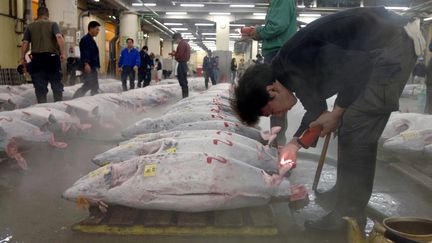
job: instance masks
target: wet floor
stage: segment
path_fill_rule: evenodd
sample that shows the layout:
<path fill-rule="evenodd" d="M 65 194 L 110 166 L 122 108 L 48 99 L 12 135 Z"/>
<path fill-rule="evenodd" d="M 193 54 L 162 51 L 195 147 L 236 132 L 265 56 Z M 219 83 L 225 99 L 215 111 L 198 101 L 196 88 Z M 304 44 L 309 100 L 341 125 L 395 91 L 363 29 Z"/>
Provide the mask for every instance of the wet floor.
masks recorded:
<path fill-rule="evenodd" d="M 324 214 L 325 210 L 314 203 L 314 195 L 310 196 L 313 201 L 305 208 L 294 212 L 290 210 L 287 203 L 272 204 L 276 217 L 277 226 L 282 235 L 277 237 L 266 238 L 218 237 L 207 238 L 197 237 L 150 237 L 125 236 L 91 235 L 73 232 L 70 227 L 87 216 L 87 212 L 77 209 L 73 203 L 63 200 L 60 196 L 65 189 L 69 187 L 79 178 L 97 167 L 89 161 L 93 156 L 106 150 L 115 145 L 119 136 L 118 131 L 105 131 L 88 135 L 84 138 L 66 139 L 69 145 L 67 149 L 63 150 L 49 148 L 45 146 L 35 147 L 23 154 L 28 159 L 30 170 L 22 172 L 15 163 L 0 163 L 0 242 L 7 237 L 12 237 L 9 242 L 119 242 L 269 242 L 347 242 L 342 235 L 331 235 L 313 234 L 304 231 L 302 226 L 305 218 L 316 218 Z M 388 162 L 380 161 L 378 165 L 374 192 L 370 205 L 389 215 L 398 215 L 432 217 L 432 196 L 431 192 L 423 190 L 409 180 L 401 176 L 387 167 Z M 306 184 L 309 189 L 312 183 L 316 167 L 317 155 L 301 155 L 298 159 L 298 166 L 292 176 L 292 182 Z M 324 169 L 320 187 L 329 188 L 335 181 L 334 161 L 328 158 L 328 165 Z M 336 153 L 336 141 L 332 141 L 328 157 L 334 157 Z M 146 114 L 152 118 L 162 113 L 167 107 Z M 268 127 L 268 120 L 263 120 L 261 124 L 263 128 Z M 320 152 L 319 148 L 307 152 Z"/>

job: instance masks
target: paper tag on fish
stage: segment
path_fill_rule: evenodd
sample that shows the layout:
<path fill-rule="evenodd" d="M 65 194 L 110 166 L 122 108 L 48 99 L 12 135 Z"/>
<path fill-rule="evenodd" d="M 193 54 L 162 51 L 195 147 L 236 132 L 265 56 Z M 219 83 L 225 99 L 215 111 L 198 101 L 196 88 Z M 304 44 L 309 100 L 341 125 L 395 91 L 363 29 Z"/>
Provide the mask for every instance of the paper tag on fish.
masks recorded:
<path fill-rule="evenodd" d="M 419 138 L 422 136 L 416 131 L 407 131 L 409 132 L 404 132 L 400 134 L 404 140 L 410 140 Z"/>
<path fill-rule="evenodd" d="M 190 112 L 193 110 L 190 108 L 183 108 L 182 111 L 185 112 Z"/>
<path fill-rule="evenodd" d="M 94 177 L 100 175 L 105 175 L 109 173 L 111 168 L 110 166 L 105 166 L 103 167 L 102 167 L 96 170 L 89 173 L 89 177 Z"/>
<path fill-rule="evenodd" d="M 133 147 L 132 144 L 127 143 L 127 144 L 120 145 L 121 148 L 125 149 L 129 149 Z"/>
<path fill-rule="evenodd" d="M 178 152 L 176 150 L 176 147 L 172 147 L 167 149 L 164 151 L 171 154 Z"/>
<path fill-rule="evenodd" d="M 148 164 L 150 165 L 145 165 L 144 170 L 144 177 L 152 177 L 156 176 L 156 169 L 157 165 L 155 164 Z"/>

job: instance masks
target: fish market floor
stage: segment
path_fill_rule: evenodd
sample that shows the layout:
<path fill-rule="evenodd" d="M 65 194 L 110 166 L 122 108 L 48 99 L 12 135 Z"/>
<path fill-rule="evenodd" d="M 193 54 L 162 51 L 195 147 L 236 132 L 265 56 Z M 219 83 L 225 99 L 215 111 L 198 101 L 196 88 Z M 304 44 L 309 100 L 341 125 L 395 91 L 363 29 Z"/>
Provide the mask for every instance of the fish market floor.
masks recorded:
<path fill-rule="evenodd" d="M 311 202 L 307 207 L 296 212 L 291 212 L 286 203 L 279 203 L 271 205 L 276 215 L 277 226 L 282 235 L 270 238 L 232 237 L 182 237 L 128 236 L 92 235 L 73 232 L 70 227 L 87 216 L 87 212 L 77 209 L 73 203 L 61 199 L 60 195 L 79 178 L 97 167 L 89 161 L 93 156 L 110 148 L 115 144 L 118 134 L 104 134 L 103 139 L 98 132 L 98 139 L 67 139 L 69 145 L 66 150 L 34 148 L 23 155 L 29 159 L 30 170 L 23 172 L 13 163 L 0 163 L 0 242 L 8 242 L 1 240 L 9 238 L 11 242 L 27 242 L 31 243 L 46 242 L 148 242 L 204 242 L 208 243 L 221 242 L 345 242 L 341 235 L 332 235 L 312 234 L 303 230 L 302 226 L 305 218 L 317 218 L 326 212 L 314 203 L 314 194 L 310 195 Z M 389 161 L 379 161 L 377 168 L 376 179 L 373 196 L 370 205 L 387 215 L 396 216 L 411 216 L 432 217 L 432 192 L 423 189 L 398 173 L 388 168 Z M 293 182 L 306 184 L 310 189 L 319 157 L 315 154 L 299 156 L 298 165 L 291 177 Z M 329 159 L 328 165 L 325 166 L 319 187 L 328 188 L 335 182 L 335 170 L 333 166 L 334 162 Z M 336 142 L 332 141 L 328 157 L 333 157 L 336 153 Z M 166 107 L 147 115 L 153 117 L 162 113 Z M 261 125 L 264 128 L 268 126 L 268 121 L 264 120 Z M 319 148 L 309 152 L 320 152 Z M 111 137 L 111 142 L 106 138 Z"/>

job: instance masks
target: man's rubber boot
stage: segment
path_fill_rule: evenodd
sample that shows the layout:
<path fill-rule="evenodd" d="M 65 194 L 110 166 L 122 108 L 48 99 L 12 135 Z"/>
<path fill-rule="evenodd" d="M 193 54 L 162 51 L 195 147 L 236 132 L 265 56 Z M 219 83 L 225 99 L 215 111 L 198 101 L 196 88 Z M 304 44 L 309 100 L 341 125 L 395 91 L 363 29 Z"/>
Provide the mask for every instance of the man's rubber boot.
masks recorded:
<path fill-rule="evenodd" d="M 63 101 L 63 92 L 54 92 L 53 95 L 54 102 Z"/>
<path fill-rule="evenodd" d="M 182 97 L 184 98 L 188 97 L 189 92 L 188 88 L 182 88 Z"/>
<path fill-rule="evenodd" d="M 39 104 L 43 103 L 47 103 L 47 94 L 44 95 L 40 94 L 36 94 L 37 103 Z"/>

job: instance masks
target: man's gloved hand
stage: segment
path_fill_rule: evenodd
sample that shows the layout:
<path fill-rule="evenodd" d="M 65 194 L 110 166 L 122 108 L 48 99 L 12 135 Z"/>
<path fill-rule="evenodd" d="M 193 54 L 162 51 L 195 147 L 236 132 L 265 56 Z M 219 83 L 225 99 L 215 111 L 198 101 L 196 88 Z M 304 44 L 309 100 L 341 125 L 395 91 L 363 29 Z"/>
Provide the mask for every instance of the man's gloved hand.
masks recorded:
<path fill-rule="evenodd" d="M 298 144 L 297 139 L 295 136 L 287 145 L 279 149 L 279 153 L 278 166 L 281 166 L 281 162 L 284 161 L 291 160 L 292 162 L 296 162 L 297 154 L 298 150 L 302 147 L 300 146 L 302 145 Z"/>
<path fill-rule="evenodd" d="M 318 119 L 311 123 L 310 123 L 309 127 L 322 126 L 323 129 L 320 136 L 322 137 L 326 135 L 331 132 L 334 132 L 340 125 L 342 120 L 342 116 L 344 111 L 344 109 L 337 106 L 335 106 L 334 110 L 331 112 L 326 112 L 322 113 Z"/>

